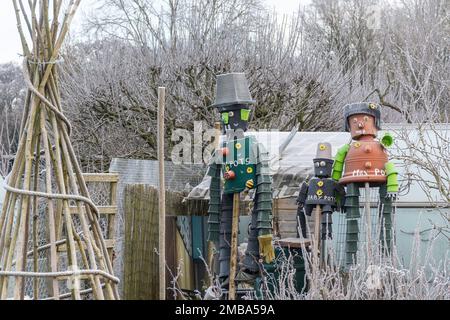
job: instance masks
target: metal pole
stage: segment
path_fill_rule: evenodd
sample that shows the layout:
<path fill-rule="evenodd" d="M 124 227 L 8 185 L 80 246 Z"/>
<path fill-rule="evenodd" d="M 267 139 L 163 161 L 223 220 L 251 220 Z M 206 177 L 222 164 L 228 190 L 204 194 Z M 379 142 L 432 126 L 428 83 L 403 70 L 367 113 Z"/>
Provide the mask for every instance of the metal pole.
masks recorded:
<path fill-rule="evenodd" d="M 165 247 L 165 196 L 165 173 L 164 162 L 165 158 L 164 151 L 164 131 L 165 133 L 164 124 L 165 102 L 165 87 L 158 87 L 158 134 L 158 151 L 159 173 L 159 294 L 160 300 L 166 300 L 166 283 L 165 264 L 166 260 Z"/>

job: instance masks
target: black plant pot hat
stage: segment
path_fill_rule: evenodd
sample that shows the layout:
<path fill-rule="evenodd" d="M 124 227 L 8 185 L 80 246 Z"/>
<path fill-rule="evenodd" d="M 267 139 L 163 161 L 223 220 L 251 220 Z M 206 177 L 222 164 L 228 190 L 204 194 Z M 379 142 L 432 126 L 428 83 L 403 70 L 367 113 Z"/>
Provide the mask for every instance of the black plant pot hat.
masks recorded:
<path fill-rule="evenodd" d="M 244 73 L 228 73 L 228 74 L 217 75 L 216 98 L 215 103 L 211 107 L 219 108 L 219 112 L 225 112 L 238 109 L 246 108 L 246 106 L 255 103 L 251 96 L 247 80 Z"/>

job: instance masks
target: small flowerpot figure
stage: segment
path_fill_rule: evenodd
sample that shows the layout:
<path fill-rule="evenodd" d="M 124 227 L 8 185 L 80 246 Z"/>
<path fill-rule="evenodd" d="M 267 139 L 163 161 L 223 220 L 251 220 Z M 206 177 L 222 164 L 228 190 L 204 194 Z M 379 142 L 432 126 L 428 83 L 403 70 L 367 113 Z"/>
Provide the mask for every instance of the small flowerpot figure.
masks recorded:
<path fill-rule="evenodd" d="M 251 97 L 244 73 L 232 73 L 217 76 L 217 99 L 213 106 L 217 108 L 221 116 L 225 137 L 220 149 L 215 152 L 209 166 L 208 175 L 211 175 L 209 214 L 209 240 L 217 243 L 219 248 L 219 278 L 221 285 L 225 288 L 231 287 L 230 280 L 234 278 L 234 274 L 230 278 L 230 264 L 236 261 L 236 257 L 232 257 L 232 229 L 234 212 L 239 209 L 239 194 L 254 189 L 254 205 L 248 238 L 248 244 L 242 266 L 236 277 L 237 282 L 243 282 L 252 284 L 259 274 L 261 267 L 261 260 L 270 263 L 274 258 L 274 250 L 272 242 L 272 185 L 269 173 L 269 163 L 268 154 L 254 136 L 243 135 L 247 131 L 250 114 L 249 105 L 254 103 Z"/>
<path fill-rule="evenodd" d="M 389 162 L 387 148 L 393 144 L 393 137 L 386 133 L 380 141 L 376 139 L 380 129 L 381 115 L 379 105 L 372 103 L 357 103 L 348 105 L 344 109 L 345 130 L 351 133 L 352 142 L 339 149 L 335 159 L 332 176 L 334 180 L 347 187 L 345 206 L 347 224 L 346 239 L 346 264 L 351 265 L 356 259 L 356 253 L 358 248 L 359 230 L 358 222 L 360 215 L 359 191 L 360 187 L 366 187 L 366 198 L 369 194 L 369 188 L 379 187 L 380 204 L 382 227 L 380 237 L 385 250 L 390 250 L 392 245 L 392 205 L 398 195 L 399 186 L 397 177 L 398 173 L 393 163 Z"/>
<path fill-rule="evenodd" d="M 331 178 L 333 162 L 332 157 L 332 148 L 330 143 L 319 143 L 318 145 L 316 158 L 313 160 L 315 176 L 311 179 L 302 183 L 297 201 L 298 207 L 297 215 L 300 223 L 299 230 L 303 238 L 307 238 L 306 221 L 305 213 L 309 217 L 313 213 L 322 215 L 315 220 L 321 222 L 320 235 L 322 252 L 321 255 L 322 262 L 326 261 L 326 241 L 332 239 L 332 213 L 339 209 L 338 200 L 344 200 L 345 192 L 344 187 Z M 316 238 L 317 243 L 319 238 L 317 233 Z M 315 229 L 319 231 L 318 224 Z"/>

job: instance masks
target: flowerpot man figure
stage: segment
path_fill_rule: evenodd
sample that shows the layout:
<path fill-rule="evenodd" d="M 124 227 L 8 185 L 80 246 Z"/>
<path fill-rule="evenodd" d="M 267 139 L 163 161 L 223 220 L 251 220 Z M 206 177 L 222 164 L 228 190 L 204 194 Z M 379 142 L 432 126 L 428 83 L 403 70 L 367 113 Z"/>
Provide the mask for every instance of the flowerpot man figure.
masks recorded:
<path fill-rule="evenodd" d="M 380 140 L 375 139 L 380 129 L 381 115 L 379 105 L 372 103 L 356 103 L 345 106 L 344 112 L 345 122 L 345 130 L 351 133 L 352 142 L 339 149 L 335 159 L 332 176 L 334 180 L 347 187 L 345 205 L 347 225 L 346 238 L 346 264 L 351 265 L 356 259 L 359 233 L 358 220 L 360 218 L 359 187 L 365 187 L 366 193 L 366 212 L 368 231 L 370 231 L 370 204 L 369 199 L 371 187 L 379 187 L 380 205 L 382 226 L 380 237 L 385 250 L 390 250 L 392 245 L 392 204 L 397 198 L 399 187 L 397 177 L 398 173 L 393 163 L 389 162 L 387 148 L 393 144 L 393 139 L 391 135 L 387 134 Z"/>
<path fill-rule="evenodd" d="M 253 284 L 254 279 L 258 276 L 261 264 L 259 259 L 264 258 L 268 264 L 274 259 L 274 249 L 272 243 L 272 189 L 269 167 L 268 154 L 253 136 L 243 135 L 248 128 L 248 123 L 250 115 L 250 105 L 254 103 L 251 97 L 245 74 L 241 73 L 220 74 L 217 78 L 217 87 L 216 100 L 213 107 L 217 108 L 221 116 L 225 137 L 220 149 L 215 152 L 209 166 L 208 173 L 211 177 L 209 213 L 209 240 L 219 244 L 219 280 L 224 288 L 234 286 L 235 273 L 230 276 L 230 264 L 236 263 L 236 257 L 232 257 L 232 250 L 237 251 L 237 240 L 235 240 L 236 247 L 232 248 L 232 230 L 234 213 L 239 220 L 239 195 L 255 188 L 254 204 L 248 238 L 248 244 L 242 267 L 235 280 Z M 222 187 L 222 178 L 224 182 Z"/>
<path fill-rule="evenodd" d="M 320 231 L 322 243 L 321 247 L 322 251 L 321 257 L 324 262 L 326 258 L 326 241 L 332 239 L 332 213 L 338 209 L 338 201 L 344 200 L 345 192 L 344 187 L 331 178 L 333 162 L 332 157 L 332 148 L 330 143 L 319 143 L 316 156 L 313 160 L 315 176 L 311 179 L 302 183 L 297 201 L 298 209 L 297 213 L 300 223 L 300 231 L 303 238 L 307 238 L 306 225 L 306 219 L 305 214 L 310 217 L 314 209 L 316 209 L 315 214 L 320 214 L 316 218 L 317 224 L 316 229 L 317 231 L 315 244 L 319 246 L 319 222 L 321 225 L 321 231 Z"/>

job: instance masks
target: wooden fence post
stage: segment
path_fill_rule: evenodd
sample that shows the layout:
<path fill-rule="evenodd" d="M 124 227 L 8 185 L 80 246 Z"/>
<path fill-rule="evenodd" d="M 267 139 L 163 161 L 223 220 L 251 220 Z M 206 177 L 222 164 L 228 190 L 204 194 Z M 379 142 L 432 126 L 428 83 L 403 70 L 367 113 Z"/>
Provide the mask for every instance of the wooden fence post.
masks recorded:
<path fill-rule="evenodd" d="M 164 152 L 164 123 L 165 101 L 165 88 L 161 87 L 158 90 L 158 150 L 159 172 L 159 275 L 160 279 L 159 284 L 159 300 L 166 300 L 166 281 L 165 266 L 166 262 L 165 249 L 165 184 L 164 163 L 165 159 Z"/>

